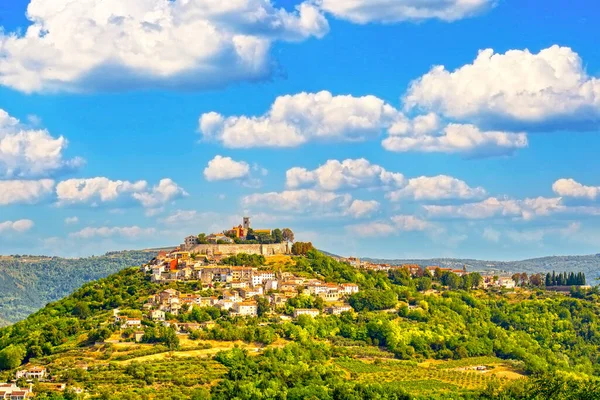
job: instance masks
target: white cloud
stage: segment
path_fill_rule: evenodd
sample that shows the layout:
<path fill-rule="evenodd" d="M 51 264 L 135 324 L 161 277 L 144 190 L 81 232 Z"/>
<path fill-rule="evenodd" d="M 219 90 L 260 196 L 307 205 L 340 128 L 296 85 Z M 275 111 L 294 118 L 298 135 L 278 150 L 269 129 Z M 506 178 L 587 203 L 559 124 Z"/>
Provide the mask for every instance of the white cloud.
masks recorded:
<path fill-rule="evenodd" d="M 0 177 L 12 178 L 17 177 L 33 177 L 48 176 L 64 170 L 75 169 L 83 164 L 83 160 L 79 158 L 65 160 L 63 156 L 69 142 L 63 137 L 54 138 L 47 130 L 37 129 L 30 129 L 21 124 L 19 120 L 11 116 L 5 111 L 0 108 Z"/>
<path fill-rule="evenodd" d="M 389 131 L 389 136 L 381 142 L 385 150 L 396 152 L 406 152 L 413 151 L 430 153 L 434 152 L 453 153 L 459 153 L 474 157 L 510 155 L 516 150 L 527 147 L 528 143 L 527 134 L 523 132 L 515 133 L 500 131 L 483 131 L 471 124 L 461 124 L 451 123 L 445 126 L 441 131 L 437 131 L 438 125 L 429 130 L 413 125 L 408 127 L 406 123 L 394 125 Z"/>
<path fill-rule="evenodd" d="M 24 203 L 32 204 L 37 202 L 51 194 L 54 188 L 54 181 L 49 179 L 44 179 L 40 180 L 16 180 L 0 181 L 0 206 L 13 204 Z"/>
<path fill-rule="evenodd" d="M 169 225 L 191 225 L 196 224 L 201 221 L 202 222 L 218 220 L 222 218 L 222 216 L 216 213 L 212 212 L 199 212 L 195 210 L 177 210 L 160 221 L 163 223 Z"/>
<path fill-rule="evenodd" d="M 351 216 L 354 218 L 361 218 L 366 217 L 371 215 L 379 209 L 380 203 L 374 200 L 369 201 L 359 200 L 354 200 L 350 205 L 346 211 L 346 214 Z"/>
<path fill-rule="evenodd" d="M 114 201 L 124 194 L 129 194 L 142 191 L 147 188 L 147 182 L 143 181 L 132 182 L 119 180 L 114 181 L 104 177 L 97 177 L 86 179 L 70 179 L 58 183 L 56 190 L 59 203 L 63 204 L 72 203 L 80 203 L 100 201 L 103 202 Z"/>
<path fill-rule="evenodd" d="M 432 224 L 427 221 L 411 215 L 395 215 L 391 219 L 397 229 L 401 231 L 423 231 L 432 227 Z"/>
<path fill-rule="evenodd" d="M 452 72 L 448 71 L 442 66 L 435 66 L 426 74 L 412 83 L 405 98 L 405 105 L 410 108 L 416 107 L 437 112 L 452 118 L 478 120 L 488 125 L 556 129 L 568 127 L 572 129 L 596 127 L 600 118 L 600 79 L 586 75 L 580 56 L 571 49 L 554 45 L 535 54 L 525 50 L 511 50 L 503 54 L 495 54 L 492 49 L 481 50 L 474 62 L 463 66 Z"/>
<path fill-rule="evenodd" d="M 587 186 L 582 184 L 578 182 L 573 179 L 559 179 L 554 183 L 552 187 L 554 192 L 560 196 L 566 197 L 585 198 L 595 200 L 600 194 L 600 186 Z"/>
<path fill-rule="evenodd" d="M 428 205 L 424 206 L 425 210 L 433 217 L 444 217 L 474 219 L 483 219 L 499 217 L 507 217 L 520 218 L 526 220 L 530 220 L 536 217 L 550 215 L 554 213 L 567 211 L 567 209 L 562 203 L 562 198 L 546 198 L 542 197 L 532 198 L 527 198 L 522 200 L 506 199 L 500 199 L 491 197 L 480 202 L 457 205 Z"/>
<path fill-rule="evenodd" d="M 291 188 L 296 188 L 307 185 L 312 185 L 324 190 L 337 190 L 343 188 L 376 187 L 384 186 L 387 187 L 401 187 L 404 183 L 404 176 L 399 173 L 393 173 L 378 165 L 372 164 L 366 159 L 362 158 L 360 159 L 347 159 L 343 161 L 333 160 L 329 160 L 323 165 L 314 170 L 310 171 L 304 168 L 297 167 L 290 169 L 286 172 L 286 185 Z"/>
<path fill-rule="evenodd" d="M 387 222 L 368 222 L 370 223 L 358 224 L 350 225 L 346 227 L 346 230 L 356 235 L 363 237 L 387 236 L 396 232 L 396 228 Z"/>
<path fill-rule="evenodd" d="M 141 228 L 138 226 L 131 226 L 129 227 L 87 227 L 77 232 L 72 233 L 68 236 L 72 238 L 81 239 L 88 239 L 96 237 L 100 237 L 104 238 L 116 236 L 128 238 L 135 238 L 154 235 L 157 231 L 153 228 Z"/>
<path fill-rule="evenodd" d="M 213 181 L 236 180 L 240 182 L 244 187 L 257 189 L 262 186 L 262 179 L 255 177 L 256 175 L 264 177 L 264 176 L 268 175 L 268 170 L 256 164 L 250 165 L 243 161 L 236 161 L 229 157 L 225 157 L 217 155 L 210 161 L 204 171 L 204 176 L 206 180 L 211 182 Z"/>
<path fill-rule="evenodd" d="M 356 235 L 365 237 L 376 236 L 388 236 L 392 234 L 397 234 L 401 232 L 422 232 L 434 228 L 434 225 L 424 220 L 412 215 L 397 215 L 392 217 L 391 217 L 389 221 L 377 221 L 366 223 L 346 226 L 346 230 Z"/>
<path fill-rule="evenodd" d="M 500 239 L 501 235 L 502 234 L 498 231 L 492 228 L 486 227 L 483 232 L 483 238 L 487 240 L 488 241 L 498 243 Z"/>
<path fill-rule="evenodd" d="M 302 3 L 290 12 L 275 8 L 270 0 L 241 0 L 229 1 L 195 0 L 181 1 L 155 0 L 31 0 L 26 15 L 33 22 L 23 35 L 0 33 L 0 84 L 25 92 L 117 90 L 145 87 L 162 87 L 188 90 L 220 87 L 233 82 L 264 79 L 271 75 L 274 65 L 269 54 L 273 41 L 299 41 L 311 37 L 323 37 L 328 31 L 328 22 L 317 7 L 309 2 Z"/>
<path fill-rule="evenodd" d="M 64 219 L 65 224 L 70 225 L 77 224 L 79 222 L 79 218 L 76 216 L 72 216 L 74 217 L 68 217 Z"/>
<path fill-rule="evenodd" d="M 29 231 L 34 225 L 33 221 L 26 219 L 21 220 L 0 222 L 0 233 L 9 232 L 23 233 Z"/>
<path fill-rule="evenodd" d="M 224 146 L 232 148 L 267 147 L 295 147 L 312 140 L 333 141 L 356 141 L 371 137 L 376 137 L 399 116 L 398 110 L 374 96 L 354 97 L 349 95 L 343 96 L 333 96 L 330 92 L 322 91 L 317 93 L 303 93 L 278 97 L 265 115 L 254 117 L 240 116 L 228 117 L 212 112 L 203 114 L 199 120 L 199 129 L 205 139 L 210 139 L 222 142 Z"/>
<path fill-rule="evenodd" d="M 406 21 L 419 21 L 429 19 L 437 19 L 450 22 L 478 14 L 495 5 L 496 0 L 423 0 L 419 1 L 403 0 L 316 0 L 321 8 L 339 18 L 362 24 L 373 22 L 390 23 Z"/>
<path fill-rule="evenodd" d="M 115 201 L 125 196 L 129 197 L 136 200 L 146 208 L 156 208 L 178 198 L 188 194 L 174 182 L 170 179 L 162 179 L 159 184 L 149 189 L 147 181 L 140 181 L 134 182 L 118 180 L 114 181 L 104 177 L 97 177 L 86 179 L 71 179 L 64 181 L 58 183 L 56 187 L 57 198 L 60 205 L 81 203 L 90 203 L 95 204 Z"/>
<path fill-rule="evenodd" d="M 431 177 L 425 176 L 409 179 L 406 185 L 400 189 L 389 193 L 385 196 L 392 201 L 398 201 L 403 198 L 411 198 L 417 200 L 465 199 L 469 199 L 480 198 L 486 195 L 485 189 L 481 187 L 472 188 L 466 182 L 450 176 L 442 175 Z"/>
<path fill-rule="evenodd" d="M 189 195 L 171 179 L 161 179 L 158 185 L 155 185 L 151 190 L 143 192 L 137 192 L 132 195 L 132 197 L 140 202 L 144 208 L 155 208 L 167 204 L 173 200 Z"/>
<path fill-rule="evenodd" d="M 278 192 L 261 193 L 249 195 L 242 198 L 242 206 L 247 207 L 260 207 L 271 210 L 289 212 L 303 212 L 320 213 L 339 212 L 345 210 L 351 205 L 352 197 L 347 194 L 338 194 L 331 192 L 322 192 L 310 189 L 303 189 Z"/>

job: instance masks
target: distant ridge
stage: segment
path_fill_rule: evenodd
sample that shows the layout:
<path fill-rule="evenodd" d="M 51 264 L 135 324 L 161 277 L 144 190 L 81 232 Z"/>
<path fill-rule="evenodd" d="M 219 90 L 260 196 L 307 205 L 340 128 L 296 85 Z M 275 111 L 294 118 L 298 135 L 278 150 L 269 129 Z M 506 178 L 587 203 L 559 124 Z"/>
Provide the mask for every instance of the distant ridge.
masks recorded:
<path fill-rule="evenodd" d="M 584 272 L 588 278 L 590 284 L 595 284 L 596 280 L 600 278 L 600 254 L 594 254 L 590 255 L 568 256 L 550 256 L 514 261 L 500 261 L 453 258 L 409 259 L 393 259 L 363 258 L 365 260 L 378 263 L 388 263 L 394 265 L 404 264 L 437 265 L 444 267 L 461 268 L 465 265 L 469 271 L 495 271 L 538 273 L 571 271 L 578 272 Z"/>

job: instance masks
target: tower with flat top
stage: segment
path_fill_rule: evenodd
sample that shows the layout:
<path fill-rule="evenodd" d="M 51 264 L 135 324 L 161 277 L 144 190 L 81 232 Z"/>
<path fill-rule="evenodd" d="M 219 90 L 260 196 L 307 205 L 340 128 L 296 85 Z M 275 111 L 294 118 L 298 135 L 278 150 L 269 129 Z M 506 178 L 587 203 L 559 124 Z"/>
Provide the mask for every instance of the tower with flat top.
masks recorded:
<path fill-rule="evenodd" d="M 250 217 L 243 217 L 243 228 L 247 233 L 247 230 L 251 228 L 251 226 Z"/>

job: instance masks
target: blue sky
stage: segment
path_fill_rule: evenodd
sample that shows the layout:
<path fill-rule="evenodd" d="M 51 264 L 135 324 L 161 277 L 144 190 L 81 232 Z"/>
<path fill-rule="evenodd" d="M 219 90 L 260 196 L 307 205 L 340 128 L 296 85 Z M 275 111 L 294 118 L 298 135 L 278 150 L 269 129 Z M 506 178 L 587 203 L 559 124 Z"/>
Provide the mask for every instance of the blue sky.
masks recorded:
<path fill-rule="evenodd" d="M 0 253 L 80 256 L 112 250 L 176 244 L 187 234 L 227 229 L 244 215 L 252 215 L 256 227 L 291 227 L 300 240 L 311 240 L 321 248 L 340 254 L 379 257 L 469 257 L 489 259 L 517 259 L 544 255 L 596 253 L 600 242 L 600 159 L 596 156 L 600 143 L 600 51 L 596 42 L 600 7 L 585 0 L 572 1 L 567 9 L 561 1 L 429 1 L 292 1 L 244 0 L 220 5 L 206 0 L 181 1 L 17 0 L 0 4 L 0 224 Z"/>

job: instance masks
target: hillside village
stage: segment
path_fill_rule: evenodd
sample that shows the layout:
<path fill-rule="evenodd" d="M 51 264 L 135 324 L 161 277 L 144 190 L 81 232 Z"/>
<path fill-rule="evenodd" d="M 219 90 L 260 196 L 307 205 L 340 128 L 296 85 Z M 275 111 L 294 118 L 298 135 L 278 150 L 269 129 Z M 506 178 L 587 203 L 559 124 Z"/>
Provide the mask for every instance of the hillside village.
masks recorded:
<path fill-rule="evenodd" d="M 353 257 L 327 257 L 316 251 L 311 243 L 295 242 L 292 230 L 251 229 L 249 217 L 245 217 L 240 225 L 220 234 L 188 236 L 180 246 L 168 251 L 162 250 L 151 261 L 140 266 L 143 282 L 150 282 L 154 290 L 134 307 L 130 303 L 113 309 L 109 318 L 103 320 L 96 331 L 89 334 L 88 339 L 100 346 L 108 343 L 163 344 L 171 348 L 179 347 L 179 336 L 188 340 L 217 339 L 220 321 L 227 320 L 254 321 L 246 318 L 261 317 L 257 320 L 277 324 L 286 321 L 301 325 L 304 318 L 330 315 L 346 317 L 368 309 L 420 319 L 423 311 L 421 303 L 402 302 L 395 293 L 390 301 L 373 293 L 386 293 L 386 290 L 363 290 L 356 281 L 329 277 L 294 267 L 296 263 L 316 254 L 353 273 L 360 271 L 367 276 L 384 276 L 395 284 L 403 286 L 409 282 L 425 295 L 439 296 L 445 290 L 488 289 L 494 291 L 512 292 L 520 287 L 532 288 L 545 286 L 547 290 L 568 291 L 573 286 L 586 287 L 584 274 L 517 274 L 509 275 L 468 272 L 466 266 L 460 269 L 412 264 L 396 265 L 366 261 Z M 0 384 L 0 399 L 25 399 L 33 396 L 33 384 L 50 392 L 65 391 L 65 383 L 54 376 L 43 366 L 31 364 L 25 369 L 16 370 L 13 383 Z M 380 302 L 372 308 L 364 307 L 365 302 Z M 81 388 L 70 386 L 72 393 L 83 393 Z"/>

